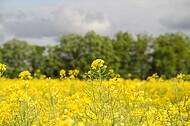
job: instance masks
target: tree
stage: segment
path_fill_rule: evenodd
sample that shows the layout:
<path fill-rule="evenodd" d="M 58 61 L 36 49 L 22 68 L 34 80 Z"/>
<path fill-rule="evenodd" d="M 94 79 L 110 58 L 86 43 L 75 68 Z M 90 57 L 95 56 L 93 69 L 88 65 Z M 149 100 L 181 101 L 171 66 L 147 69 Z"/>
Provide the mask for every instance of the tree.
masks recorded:
<path fill-rule="evenodd" d="M 187 56 L 188 54 L 186 61 L 187 70 L 188 72 L 186 73 L 190 74 L 190 40 L 189 36 L 185 35 L 184 36 L 185 43 L 187 44 L 186 48 L 187 46 Z"/>
<path fill-rule="evenodd" d="M 65 64 L 67 64 L 67 69 L 72 69 L 76 68 L 80 70 L 81 73 L 83 73 L 89 70 L 90 66 L 89 65 L 92 61 L 98 58 L 102 58 L 102 59 L 106 60 L 106 63 L 110 63 L 112 61 L 113 53 L 113 49 L 111 39 L 110 41 L 109 37 L 103 36 L 101 36 L 97 34 L 93 31 L 89 31 L 84 37 L 76 34 L 71 34 L 62 36 L 60 40 L 60 45 L 62 57 L 65 61 Z"/>
<path fill-rule="evenodd" d="M 84 38 L 85 38 L 86 41 L 85 42 L 87 58 L 87 64 L 89 64 L 94 60 L 98 58 L 104 59 L 106 62 L 106 63 L 110 65 L 110 67 L 112 67 L 114 55 L 113 47 L 112 42 L 109 37 L 105 36 L 100 36 L 102 35 L 97 34 L 93 31 L 91 31 L 87 33 Z"/>
<path fill-rule="evenodd" d="M 44 70 L 45 69 L 44 65 L 45 63 L 44 56 L 43 56 L 45 52 L 45 48 L 46 49 L 44 46 L 32 45 L 31 46 L 31 55 L 29 57 L 29 61 L 32 68 L 32 71 L 30 72 L 34 73 L 37 69 Z"/>
<path fill-rule="evenodd" d="M 171 42 L 172 46 L 174 49 L 176 56 L 177 61 L 176 62 L 176 73 L 183 73 L 187 74 L 188 70 L 187 67 L 188 69 L 188 59 L 190 56 L 188 53 L 188 45 L 185 41 L 185 37 L 187 37 L 182 33 L 179 32 L 177 33 L 166 34 L 168 35 L 170 39 L 169 41 Z"/>
<path fill-rule="evenodd" d="M 177 59 L 176 56 L 177 56 L 170 40 L 170 37 L 166 35 L 161 35 L 155 39 L 154 44 L 153 61 L 152 68 L 152 72 L 156 72 L 160 75 L 166 75 L 167 78 L 170 78 L 176 75 L 176 63 Z"/>
<path fill-rule="evenodd" d="M 137 39 L 136 41 L 132 41 L 132 45 L 131 50 L 132 50 L 130 54 L 131 60 L 129 63 L 129 71 L 133 74 L 131 75 L 135 75 L 132 77 L 146 79 L 147 75 L 148 76 L 150 68 L 151 68 L 149 61 L 150 59 L 152 47 L 151 48 L 152 42 L 152 37 L 147 35 L 148 34 L 137 34 Z"/>
<path fill-rule="evenodd" d="M 83 37 L 79 35 L 75 34 L 67 34 L 69 35 L 65 35 L 60 38 L 60 45 L 59 43 L 61 54 L 62 60 L 64 60 L 65 68 L 65 69 L 69 70 L 67 69 L 73 69 L 77 68 L 79 69 L 81 67 L 85 67 L 86 63 L 82 60 L 85 56 L 86 54 L 85 44 L 84 41 L 85 41 Z M 80 70 L 82 70 L 81 68 Z"/>
<path fill-rule="evenodd" d="M 132 35 L 127 32 L 124 33 L 120 32 L 119 32 L 115 35 L 116 39 L 117 40 L 113 40 L 114 55 L 115 58 L 114 59 L 115 68 L 116 72 L 122 75 L 122 77 L 127 77 L 127 73 L 131 73 L 132 72 L 130 66 L 129 67 L 131 60 L 131 56 L 130 56 L 132 52 L 132 44 L 134 41 L 133 37 L 132 36 Z"/>
<path fill-rule="evenodd" d="M 46 54 L 42 57 L 44 57 L 44 68 L 43 73 L 48 76 L 55 77 L 59 77 L 59 72 L 65 65 L 61 58 L 61 54 L 60 47 L 57 45 L 54 46 L 48 45 L 46 47 Z"/>
<path fill-rule="evenodd" d="M 28 70 L 32 71 L 31 70 L 31 69 L 29 61 L 29 57 L 31 54 L 31 47 L 26 41 L 22 41 L 15 39 L 12 40 L 7 42 L 3 44 L 1 51 L 2 51 L 2 59 L 4 63 L 8 66 L 7 72 L 10 77 L 17 77 L 21 71 Z"/>

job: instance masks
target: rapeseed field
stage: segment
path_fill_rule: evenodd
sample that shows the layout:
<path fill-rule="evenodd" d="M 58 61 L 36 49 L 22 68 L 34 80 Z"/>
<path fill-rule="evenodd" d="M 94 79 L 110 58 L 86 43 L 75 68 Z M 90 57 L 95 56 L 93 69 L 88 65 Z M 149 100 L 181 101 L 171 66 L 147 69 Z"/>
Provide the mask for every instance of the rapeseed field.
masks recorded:
<path fill-rule="evenodd" d="M 23 71 L 18 75 L 19 79 L 10 79 L 6 78 L 6 65 L 0 63 L 0 125 L 5 126 L 95 126 L 129 126 L 133 125 L 138 126 L 159 126 L 172 125 L 186 126 L 190 125 L 190 75 L 178 74 L 175 78 L 168 80 L 163 77 L 159 77 L 156 73 L 144 80 L 134 79 L 130 79 L 131 74 L 127 74 L 129 78 L 125 80 L 119 75 L 114 73 L 114 70 L 107 67 L 102 59 L 97 59 L 91 63 L 91 69 L 84 74 L 82 80 L 77 79 L 79 72 L 78 70 L 68 70 L 70 71 L 60 70 L 60 78 L 56 79 L 53 79 L 44 75 L 40 75 L 40 69 L 32 76 L 29 71 Z"/>

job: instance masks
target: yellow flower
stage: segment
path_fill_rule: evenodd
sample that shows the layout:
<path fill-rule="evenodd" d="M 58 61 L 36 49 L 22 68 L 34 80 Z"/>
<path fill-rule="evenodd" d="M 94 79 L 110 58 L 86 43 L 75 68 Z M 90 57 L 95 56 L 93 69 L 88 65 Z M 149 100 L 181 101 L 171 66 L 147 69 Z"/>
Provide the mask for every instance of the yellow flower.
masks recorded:
<path fill-rule="evenodd" d="M 36 72 L 40 73 L 42 71 L 39 69 L 37 69 Z"/>
<path fill-rule="evenodd" d="M 107 68 L 106 64 L 104 67 L 103 65 L 103 69 L 106 69 Z"/>
<path fill-rule="evenodd" d="M 74 75 L 77 76 L 79 74 L 79 70 L 75 69 L 74 71 Z"/>
<path fill-rule="evenodd" d="M 130 74 L 129 72 L 128 77 L 131 77 L 131 73 Z"/>
<path fill-rule="evenodd" d="M 112 69 L 109 70 L 110 73 L 114 73 L 114 70 Z"/>
<path fill-rule="evenodd" d="M 88 71 L 88 74 L 91 74 L 91 71 Z"/>
<path fill-rule="evenodd" d="M 59 126 L 72 126 L 74 122 L 72 119 L 69 118 L 63 121 L 60 121 Z"/>
<path fill-rule="evenodd" d="M 34 73 L 34 76 L 37 76 L 37 73 Z"/>
<path fill-rule="evenodd" d="M 97 59 L 93 61 L 91 65 L 92 69 L 96 70 L 95 69 L 98 67 L 96 66 L 102 67 L 104 63 L 104 60 L 100 59 Z"/>
<path fill-rule="evenodd" d="M 28 71 L 24 71 L 20 73 L 19 76 L 21 79 L 31 79 L 31 73 Z"/>
<path fill-rule="evenodd" d="M 66 71 L 62 69 L 60 72 L 61 79 L 62 78 L 64 77 L 62 76 L 66 76 Z"/>
<path fill-rule="evenodd" d="M 79 121 L 78 126 L 84 126 L 86 125 L 82 122 L 80 122 Z"/>
<path fill-rule="evenodd" d="M 75 77 L 79 74 L 79 70 L 75 69 L 76 70 L 69 70 L 69 73 L 68 73 L 70 76 L 70 78 L 74 78 Z"/>
<path fill-rule="evenodd" d="M 5 64 L 1 64 L 0 62 L 0 70 L 5 71 L 6 69 L 6 65 Z"/>

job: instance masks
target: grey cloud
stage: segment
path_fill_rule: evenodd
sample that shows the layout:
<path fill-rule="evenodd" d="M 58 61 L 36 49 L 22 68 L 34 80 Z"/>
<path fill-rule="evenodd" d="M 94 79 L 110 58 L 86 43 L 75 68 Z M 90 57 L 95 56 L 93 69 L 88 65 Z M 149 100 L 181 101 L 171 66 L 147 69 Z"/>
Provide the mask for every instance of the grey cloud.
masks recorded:
<path fill-rule="evenodd" d="M 121 30 L 125 32 L 126 30 L 133 34 L 145 32 L 156 35 L 161 34 L 165 32 L 174 32 L 181 29 L 186 33 L 190 32 L 190 17 L 189 0 L 177 1 L 179 0 L 169 0 L 159 1 L 145 0 L 141 1 L 137 0 L 132 1 L 128 0 L 117 0 L 119 1 L 111 0 L 98 0 L 94 1 L 88 0 L 75 0 L 70 2 L 64 3 L 58 5 L 42 6 L 28 8 L 24 7 L 12 8 L 7 8 L 3 11 L 0 11 L 0 26 L 3 26 L 0 36 L 4 36 L 4 38 L 9 38 L 5 36 L 8 35 L 13 36 L 22 39 L 29 39 L 35 42 L 40 41 L 47 41 L 47 38 L 57 38 L 61 35 L 71 33 L 84 34 L 89 31 L 93 30 L 99 34 L 113 36 L 117 32 Z"/>
<path fill-rule="evenodd" d="M 4 42 L 4 37 L 0 32 L 0 44 Z"/>
<path fill-rule="evenodd" d="M 94 21 L 95 20 L 99 21 L 100 22 L 104 22 L 104 15 L 101 13 L 94 13 L 90 12 L 92 13 L 86 13 L 84 18 L 85 20 L 84 21 L 88 23 L 90 23 Z"/>
<path fill-rule="evenodd" d="M 29 37 L 36 38 L 56 36 L 66 33 L 71 33 L 75 32 L 81 34 L 85 33 L 90 30 L 94 30 L 101 33 L 105 32 L 109 29 L 111 24 L 110 23 L 103 14 L 99 13 L 93 13 L 85 11 L 84 10 L 71 7 L 67 7 L 63 6 L 52 12 L 47 13 L 53 18 L 43 18 L 44 15 L 41 17 L 33 15 L 31 17 L 31 12 L 30 12 L 16 11 L 14 13 L 10 12 L 5 12 L 0 14 L 0 17 L 3 17 L 3 24 L 5 32 L 13 34 L 17 37 Z"/>
<path fill-rule="evenodd" d="M 8 11 L 1 12 L 0 17 L 2 17 L 2 23 L 1 23 L 4 27 L 4 32 L 15 35 L 15 37 L 29 37 L 40 38 L 46 36 L 52 36 L 56 34 L 56 33 L 53 29 L 52 24 L 52 20 L 47 18 L 42 18 L 33 16 L 32 17 L 30 12 L 25 12 L 20 10 L 18 11 L 13 11 L 12 13 L 12 9 L 10 12 Z"/>
<path fill-rule="evenodd" d="M 174 17 L 168 17 L 160 20 L 161 24 L 170 29 L 174 29 L 185 30 L 190 30 L 190 15 L 188 15 L 184 17 L 178 17 L 172 16 Z"/>
<path fill-rule="evenodd" d="M 190 7 L 189 9 L 190 1 L 188 0 L 181 0 L 183 1 L 171 2 L 173 4 L 170 4 L 168 11 L 169 9 L 169 11 L 159 19 L 160 24 L 165 27 L 172 30 L 180 30 L 189 31 L 190 29 Z"/>
<path fill-rule="evenodd" d="M 6 31 L 13 34 L 18 37 L 34 37 L 39 38 L 45 36 L 52 36 L 56 34 L 52 27 L 52 23 L 50 19 L 34 19 L 29 21 L 15 22 L 6 22 L 5 25 Z"/>
<path fill-rule="evenodd" d="M 188 0 L 187 0 L 180 1 L 184 4 L 182 5 L 189 7 L 190 3 L 190 1 Z"/>
<path fill-rule="evenodd" d="M 25 19 L 26 18 L 26 14 L 22 11 L 18 10 L 19 11 L 13 11 L 12 13 L 11 9 L 9 12 L 9 10 L 5 11 L 6 10 L 0 12 L 0 21 L 3 22 L 12 21 Z"/>

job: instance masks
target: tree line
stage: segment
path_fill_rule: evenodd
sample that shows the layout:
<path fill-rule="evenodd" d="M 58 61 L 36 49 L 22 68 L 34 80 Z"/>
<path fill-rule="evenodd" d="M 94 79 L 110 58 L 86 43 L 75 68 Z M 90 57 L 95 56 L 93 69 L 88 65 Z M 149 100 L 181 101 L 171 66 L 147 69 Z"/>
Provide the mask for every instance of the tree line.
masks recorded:
<path fill-rule="evenodd" d="M 78 69 L 81 73 L 85 73 L 90 69 L 90 65 L 93 60 L 99 58 L 104 59 L 108 65 L 110 69 L 114 69 L 114 71 L 122 76 L 122 77 L 127 78 L 129 73 L 132 75 L 132 78 L 137 78 L 144 79 L 148 76 L 154 73 L 158 73 L 158 75 L 163 75 L 167 78 L 173 77 L 179 73 L 190 74 L 190 37 L 181 32 L 173 33 L 168 33 L 154 37 L 150 35 L 146 34 L 138 34 L 134 36 L 128 32 L 120 32 L 116 33 L 114 39 L 107 36 L 103 36 L 98 34 L 93 31 L 89 31 L 84 36 L 76 34 L 69 34 L 61 36 L 59 42 L 55 46 L 47 45 L 48 46 L 31 45 L 25 41 L 23 41 L 16 39 L 11 40 L 4 43 L 0 46 L 0 62 L 7 65 L 7 69 L 6 74 L 11 78 L 18 77 L 18 75 L 21 71 L 28 70 L 33 74 L 39 68 L 44 75 L 55 77 L 59 77 L 59 71 L 62 69 L 69 70 L 74 69 Z"/>

